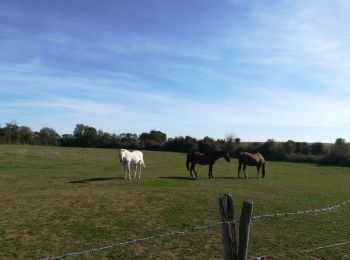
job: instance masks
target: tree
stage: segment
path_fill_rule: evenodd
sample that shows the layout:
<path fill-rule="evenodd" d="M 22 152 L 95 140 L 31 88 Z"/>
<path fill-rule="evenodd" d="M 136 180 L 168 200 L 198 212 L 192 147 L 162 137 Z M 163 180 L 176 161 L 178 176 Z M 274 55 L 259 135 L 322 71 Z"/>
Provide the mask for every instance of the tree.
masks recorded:
<path fill-rule="evenodd" d="M 97 130 L 93 127 L 86 126 L 85 125 L 83 134 L 84 138 L 84 146 L 88 147 L 92 147 L 96 145 L 97 137 Z"/>
<path fill-rule="evenodd" d="M 86 127 L 82 124 L 77 124 L 74 130 L 73 134 L 75 138 L 81 138 L 83 135 L 84 127 Z"/>
<path fill-rule="evenodd" d="M 86 126 L 82 124 L 77 124 L 74 131 L 74 136 L 76 145 L 82 147 L 92 147 L 96 146 L 97 138 L 97 131 L 94 127 Z"/>
<path fill-rule="evenodd" d="M 103 130 L 98 130 L 97 134 L 97 138 L 96 147 L 113 148 L 120 147 L 120 141 L 115 134 L 111 134 L 106 132 L 101 131 Z"/>
<path fill-rule="evenodd" d="M 43 145 L 55 145 L 55 146 L 59 144 L 60 136 L 54 129 L 47 127 L 43 127 L 39 132 L 39 136 L 40 144 Z"/>
<path fill-rule="evenodd" d="M 296 143 L 292 140 L 288 140 L 287 142 L 283 143 L 283 148 L 286 154 L 289 155 L 295 152 L 296 148 Z"/>
<path fill-rule="evenodd" d="M 166 134 L 160 131 L 154 130 L 153 130 L 148 133 L 142 133 L 139 138 L 143 147 L 147 149 L 158 150 L 162 150 L 163 148 L 163 146 L 167 139 Z"/>
<path fill-rule="evenodd" d="M 6 143 L 5 137 L 5 133 L 4 128 L 0 128 L 0 144 Z"/>
<path fill-rule="evenodd" d="M 323 161 L 328 164 L 346 166 L 350 166 L 350 147 L 348 143 L 347 144 L 344 138 L 337 138 L 334 145 L 331 147 L 329 152 L 325 157 Z"/>
<path fill-rule="evenodd" d="M 147 140 L 150 140 L 158 144 L 162 144 L 166 141 L 167 137 L 166 134 L 160 131 L 154 130 L 152 130 L 148 133 L 142 133 L 139 138 L 140 138 L 141 142 L 143 142 Z"/>
<path fill-rule="evenodd" d="M 227 135 L 224 141 L 225 141 L 224 144 L 224 148 L 223 146 L 224 150 L 225 150 L 231 154 L 233 154 L 233 153 L 235 149 L 238 144 L 236 143 L 236 139 L 238 139 L 233 137 L 235 136 L 231 135 Z"/>
<path fill-rule="evenodd" d="M 217 145 L 213 138 L 207 136 L 202 139 L 198 141 L 198 147 L 199 151 L 204 152 L 208 152 L 217 150 Z"/>
<path fill-rule="evenodd" d="M 194 151 L 198 149 L 198 143 L 196 139 L 192 137 L 188 136 L 184 137 L 182 136 L 177 137 L 168 139 L 164 145 L 167 150 L 179 152 L 189 152 Z"/>
<path fill-rule="evenodd" d="M 70 134 L 63 134 L 60 140 L 60 142 L 61 146 L 70 147 L 76 146 L 75 141 L 74 135 Z"/>
<path fill-rule="evenodd" d="M 258 150 L 265 158 L 270 159 L 271 150 L 273 146 L 275 143 L 275 141 L 273 139 L 269 139 L 259 147 Z"/>
<path fill-rule="evenodd" d="M 237 138 L 234 139 L 235 143 L 235 144 L 239 145 L 241 141 L 241 139 L 237 137 Z"/>
<path fill-rule="evenodd" d="M 33 134 L 32 129 L 26 126 L 20 126 L 18 129 L 18 139 L 21 144 L 33 144 Z"/>
<path fill-rule="evenodd" d="M 310 150 L 309 149 L 309 144 L 306 142 L 297 142 L 296 145 L 296 153 L 307 154 L 309 154 Z"/>
<path fill-rule="evenodd" d="M 120 137 L 121 141 L 126 142 L 131 142 L 129 143 L 136 142 L 138 141 L 138 135 L 133 133 L 123 133 L 119 135 L 119 139 Z"/>
<path fill-rule="evenodd" d="M 123 133 L 116 137 L 118 138 L 117 147 L 127 148 L 134 149 L 138 149 L 139 147 L 139 138 L 137 134 L 131 133 Z"/>
<path fill-rule="evenodd" d="M 17 143 L 18 139 L 19 126 L 18 126 L 14 121 L 10 123 L 6 123 L 6 127 L 2 130 L 4 130 L 4 136 L 5 142 L 12 144 L 13 144 Z"/>
<path fill-rule="evenodd" d="M 320 142 L 315 142 L 317 143 L 312 143 L 310 147 L 310 150 L 311 154 L 317 155 L 322 154 L 324 154 L 326 152 L 324 144 Z"/>

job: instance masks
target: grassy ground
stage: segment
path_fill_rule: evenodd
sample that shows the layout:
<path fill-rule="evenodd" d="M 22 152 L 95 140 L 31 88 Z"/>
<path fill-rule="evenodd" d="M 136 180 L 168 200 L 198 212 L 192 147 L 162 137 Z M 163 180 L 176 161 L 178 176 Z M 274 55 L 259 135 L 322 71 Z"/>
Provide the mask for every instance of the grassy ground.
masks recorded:
<path fill-rule="evenodd" d="M 193 227 L 219 221 L 218 198 L 223 192 L 232 193 L 239 217 L 242 202 L 247 199 L 253 199 L 254 203 L 253 215 L 257 215 L 278 212 L 289 212 L 312 208 L 322 208 L 350 199 L 350 169 L 346 168 L 275 162 L 268 162 L 266 179 L 257 180 L 254 168 L 247 168 L 249 180 L 236 179 L 237 160 L 233 160 L 229 165 L 222 159 L 215 164 L 213 174 L 215 179 L 209 180 L 207 176 L 207 167 L 198 166 L 199 180 L 190 180 L 185 165 L 185 154 L 162 152 L 144 152 L 146 166 L 143 170 L 143 178 L 130 181 L 124 181 L 121 164 L 116 160 L 116 150 L 25 146 L 0 146 L 0 259 L 32 259 L 38 257 L 48 257 L 153 235 L 175 231 L 189 230 Z M 286 259 L 350 259 L 350 245 L 302 253 L 297 251 L 350 240 L 350 204 L 328 212 L 296 216 L 265 219 L 252 222 L 249 249 L 249 256 L 270 255 Z M 156 258 L 205 259 L 213 259 L 222 258 L 220 225 L 209 229 L 176 236 L 151 240 L 79 256 L 75 259 L 152 259 Z"/>

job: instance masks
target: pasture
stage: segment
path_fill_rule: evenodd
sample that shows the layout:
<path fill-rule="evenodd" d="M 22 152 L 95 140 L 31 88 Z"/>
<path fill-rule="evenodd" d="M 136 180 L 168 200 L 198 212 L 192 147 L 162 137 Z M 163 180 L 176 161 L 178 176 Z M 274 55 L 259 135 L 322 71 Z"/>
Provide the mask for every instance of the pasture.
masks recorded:
<path fill-rule="evenodd" d="M 240 208 L 243 201 L 249 199 L 254 201 L 253 216 L 279 212 L 291 212 L 313 208 L 322 208 L 350 200 L 350 168 L 279 162 L 267 162 L 265 179 L 256 180 L 256 168 L 247 167 L 248 180 L 237 179 L 237 158 L 228 163 L 221 159 L 215 163 L 213 173 L 214 179 L 208 180 L 208 166 L 196 166 L 199 180 L 191 180 L 185 166 L 185 154 L 165 152 L 144 152 L 145 165 L 141 179 L 127 181 L 123 179 L 122 167 L 117 159 L 116 150 L 104 149 L 25 146 L 9 146 L 1 145 L 0 153 L 0 259 L 33 259 L 37 257 L 49 257 L 135 239 L 175 231 L 191 230 L 192 227 L 210 224 L 219 221 L 218 198 L 224 192 L 232 194 L 235 203 L 236 217 L 240 215 Z M 278 255 L 284 254 L 283 259 L 350 259 L 350 245 L 328 248 L 306 252 L 298 251 L 350 240 L 350 203 L 334 210 L 297 216 L 268 218 L 252 221 L 249 248 L 249 256 L 271 255 L 278 259 Z M 220 225 L 182 235 L 160 238 L 78 256 L 74 259 L 167 259 L 222 259 L 221 229 Z"/>

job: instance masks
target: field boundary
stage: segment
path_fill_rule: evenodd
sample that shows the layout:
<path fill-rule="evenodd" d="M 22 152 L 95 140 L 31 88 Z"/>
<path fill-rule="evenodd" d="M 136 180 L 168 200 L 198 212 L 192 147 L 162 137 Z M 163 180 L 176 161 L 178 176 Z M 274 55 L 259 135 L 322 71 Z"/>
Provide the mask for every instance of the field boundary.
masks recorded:
<path fill-rule="evenodd" d="M 235 221 L 221 221 L 201 226 L 196 226 L 184 231 L 176 231 L 140 238 L 125 241 L 116 243 L 112 243 L 111 245 L 102 246 L 75 252 L 71 252 L 60 255 L 48 257 L 41 257 L 35 258 L 38 260 L 53 260 L 76 256 L 89 253 L 93 253 L 98 251 L 115 248 L 131 244 L 139 243 L 150 240 L 157 239 L 179 235 L 184 235 L 199 231 L 205 230 L 211 228 L 224 224 L 239 223 L 236 219 Z M 290 212 L 274 213 L 252 216 L 251 220 L 259 220 L 264 218 L 279 217 L 302 215 L 313 213 L 325 212 L 333 210 L 350 203 L 350 200 L 349 200 L 330 206 L 323 208 L 315 209 L 317 208 L 307 209 L 302 211 Z M 342 242 L 331 245 L 320 246 L 315 248 L 309 249 L 297 250 L 292 252 L 301 252 L 299 253 L 314 251 L 320 249 L 350 244 L 350 240 L 346 242 Z M 280 255 L 276 255 L 274 256 L 282 256 L 288 254 L 282 254 Z"/>

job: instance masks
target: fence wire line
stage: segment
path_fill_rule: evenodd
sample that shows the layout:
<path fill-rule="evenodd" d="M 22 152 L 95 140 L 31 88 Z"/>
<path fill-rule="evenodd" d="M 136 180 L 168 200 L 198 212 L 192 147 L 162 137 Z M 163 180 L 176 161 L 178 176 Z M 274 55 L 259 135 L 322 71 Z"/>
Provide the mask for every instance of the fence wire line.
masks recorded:
<path fill-rule="evenodd" d="M 92 253 L 98 251 L 108 249 L 124 246 L 125 245 L 137 243 L 149 240 L 167 237 L 178 235 L 182 235 L 192 233 L 190 232 L 198 231 L 211 228 L 222 224 L 234 223 L 236 221 L 223 221 L 219 222 L 213 223 L 203 226 L 197 226 L 185 231 L 178 231 L 155 235 L 142 238 L 116 243 L 111 244 L 111 245 L 94 248 L 89 249 L 76 252 L 72 252 L 63 254 L 58 256 L 48 257 L 37 258 L 37 260 L 52 260 L 59 259 L 67 257 L 75 256 L 88 253 Z"/>
<path fill-rule="evenodd" d="M 311 249 L 307 249 L 301 250 L 298 252 L 305 253 L 317 250 L 328 248 L 340 246 L 344 246 L 345 245 L 350 244 L 350 241 L 346 241 L 348 242 L 343 242 L 337 243 L 330 245 L 316 247 Z"/>
<path fill-rule="evenodd" d="M 325 249 L 329 248 L 342 246 L 349 245 L 350 243 L 350 241 L 345 241 L 347 242 L 340 242 L 329 245 L 320 246 L 313 248 L 309 249 L 305 249 L 295 250 L 288 252 L 275 255 L 269 256 L 272 257 L 278 257 L 299 254 L 307 253 L 318 250 Z"/>
<path fill-rule="evenodd" d="M 318 209 L 312 208 L 314 209 L 308 209 L 303 211 L 289 212 L 278 213 L 266 214 L 255 216 L 252 217 L 252 220 L 261 219 L 259 218 L 277 217 L 286 216 L 301 215 L 311 213 L 327 211 L 332 210 L 345 205 L 345 204 L 350 203 L 350 200 L 349 200 L 341 203 L 324 208 Z"/>
<path fill-rule="evenodd" d="M 200 230 L 207 229 L 223 224 L 234 223 L 239 223 L 239 221 L 236 220 L 232 221 L 222 221 L 209 224 L 208 225 L 192 227 L 192 228 L 186 231 L 178 231 L 155 235 L 136 239 L 112 244 L 111 245 L 94 248 L 89 249 L 76 252 L 72 252 L 63 254 L 58 256 L 46 257 L 40 257 L 36 260 L 52 260 L 59 259 L 67 257 L 80 255 L 113 248 L 120 247 L 125 245 L 137 243 L 149 240 L 156 239 L 178 235 L 182 235 L 187 234 L 191 232 Z M 252 216 L 252 220 L 271 217 L 275 217 L 295 215 L 299 215 L 311 213 L 316 212 L 320 212 L 332 210 L 344 205 L 350 202 L 350 200 L 331 206 L 325 208 L 317 209 L 310 209 L 302 211 L 292 212 L 279 213 L 265 214 L 256 216 Z"/>

